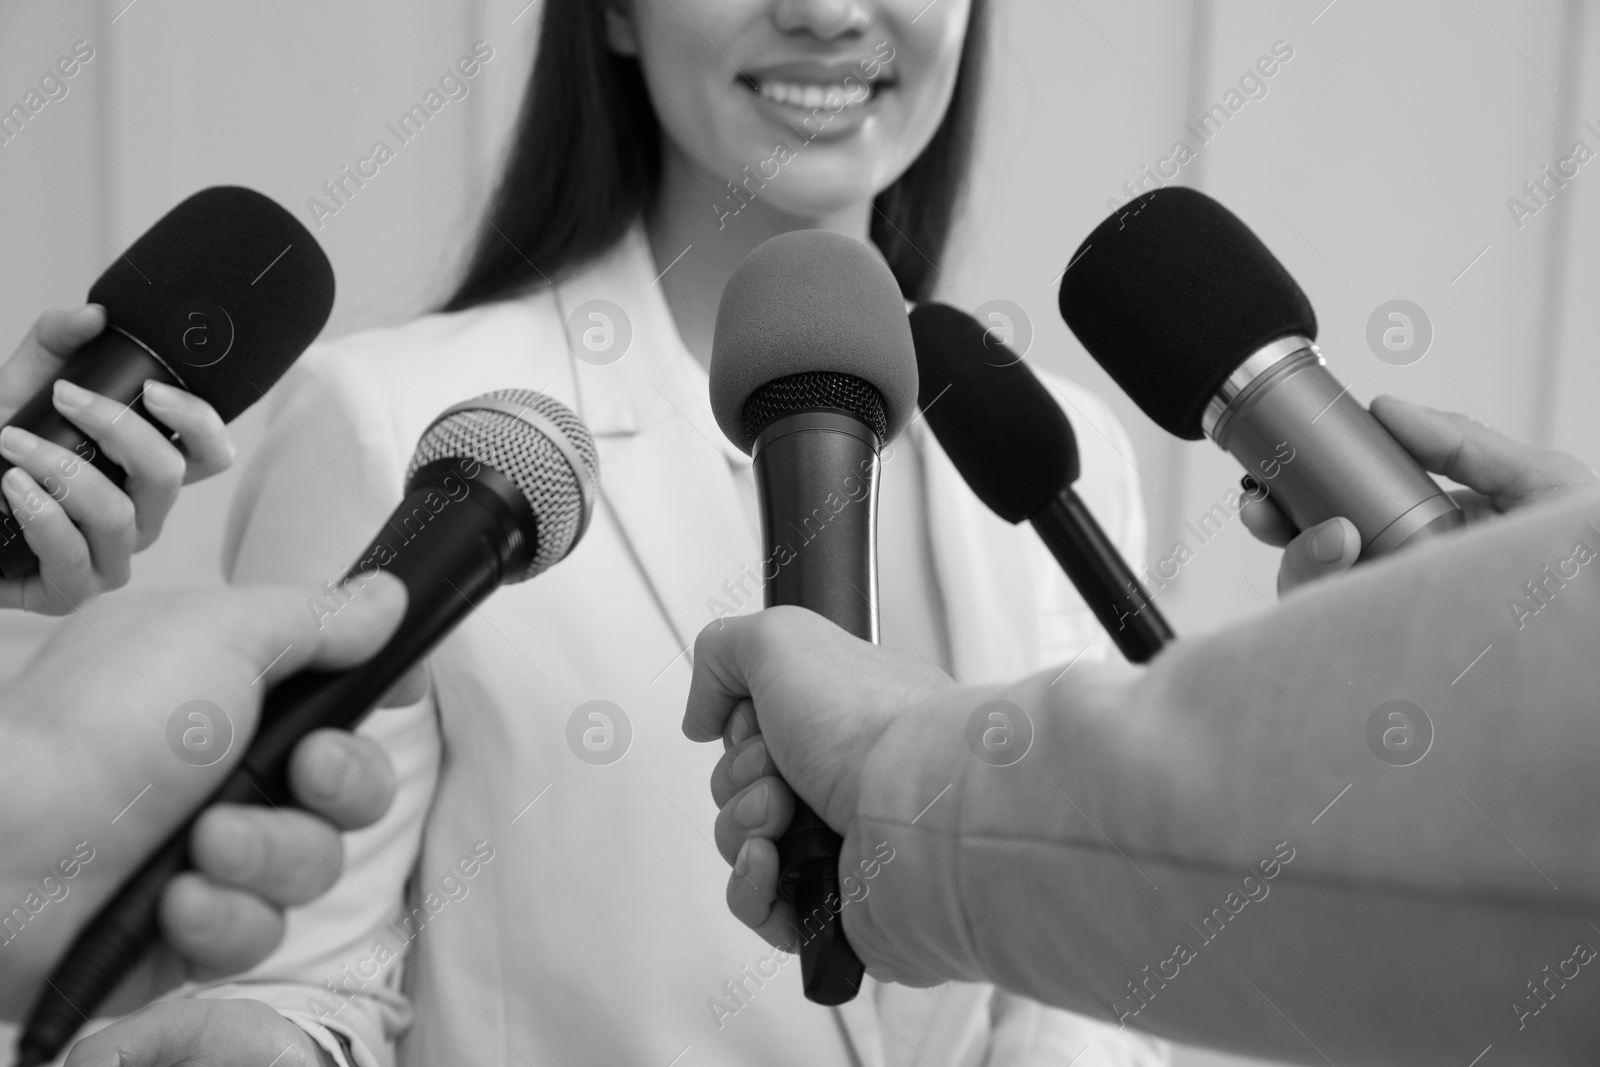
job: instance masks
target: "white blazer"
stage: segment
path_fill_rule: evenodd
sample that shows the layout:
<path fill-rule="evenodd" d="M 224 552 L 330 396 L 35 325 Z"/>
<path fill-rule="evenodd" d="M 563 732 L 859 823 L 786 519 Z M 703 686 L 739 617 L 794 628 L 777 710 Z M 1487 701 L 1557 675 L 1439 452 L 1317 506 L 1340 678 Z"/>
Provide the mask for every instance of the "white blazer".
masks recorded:
<path fill-rule="evenodd" d="M 728 915 L 723 901 L 728 869 L 713 845 L 708 775 L 721 749 L 687 742 L 680 731 L 694 639 L 747 566 L 759 574 L 760 546 L 739 496 L 749 461 L 724 441 L 710 413 L 706 374 L 680 342 L 638 225 L 611 253 L 558 286 L 522 298 L 351 336 L 310 352 L 273 395 L 274 426 L 245 474 L 230 522 L 225 568 L 235 582 L 333 579 L 376 532 L 401 496 L 402 476 L 420 433 L 449 404 L 499 387 L 539 388 L 574 408 L 595 435 L 601 459 L 602 500 L 582 544 L 546 574 L 493 595 L 431 658 L 432 694 L 418 706 L 375 713 L 364 728 L 392 750 L 403 781 L 395 808 L 379 825 L 350 837 L 344 876 L 326 898 L 291 913 L 285 946 L 251 974 L 203 994 L 262 996 L 311 1029 L 320 1021 L 348 1037 L 361 1063 L 406 1064 L 595 1064 L 664 1067 L 1041 1064 L 1145 1065 L 1165 1062 L 1163 1045 L 979 985 L 950 985 L 927 991 L 870 983 L 852 1004 L 829 1010 L 804 1001 L 796 968 Z M 998 521 L 972 495 L 919 421 L 908 437 L 924 454 L 926 515 L 956 677 L 967 681 L 1014 678 L 1053 662 L 1114 654 L 1106 636 L 1029 529 Z M 1078 489 L 1130 561 L 1143 558 L 1143 517 L 1127 438 L 1104 405 L 1073 384 L 1051 379 L 1071 406 L 1084 462 Z M 602 298 L 625 309 L 633 335 L 625 357 L 602 367 L 573 356 L 565 323 L 575 307 Z M 620 706 L 633 735 L 623 758 L 603 766 L 581 760 L 569 744 L 569 718 L 592 699 Z"/>

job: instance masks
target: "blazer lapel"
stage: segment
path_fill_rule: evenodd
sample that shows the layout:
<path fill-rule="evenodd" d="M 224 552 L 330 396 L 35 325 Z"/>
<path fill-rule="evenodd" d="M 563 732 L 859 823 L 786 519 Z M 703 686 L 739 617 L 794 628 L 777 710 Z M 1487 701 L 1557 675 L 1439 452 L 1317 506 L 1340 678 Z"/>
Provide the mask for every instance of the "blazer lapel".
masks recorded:
<path fill-rule="evenodd" d="M 596 438 L 600 450 L 602 499 L 614 514 L 646 581 L 683 647 L 688 647 L 719 610 L 746 611 L 760 608 L 759 543 L 745 515 L 734 480 L 737 454 L 716 426 L 710 410 L 705 375 L 683 347 L 664 299 L 653 279 L 653 264 L 643 231 L 637 224 L 616 250 L 594 266 L 557 287 L 558 304 L 564 317 L 578 316 L 580 329 L 568 331 L 580 414 Z M 625 314 L 631 338 L 626 352 L 613 362 L 601 363 L 572 340 L 587 320 L 584 305 L 597 300 L 609 301 Z"/>
<path fill-rule="evenodd" d="M 745 576 L 759 574 L 758 546 L 735 492 L 726 460 L 706 445 L 694 426 L 674 414 L 615 446 L 603 457 L 603 498 L 614 513 L 647 581 L 683 646 L 690 646 L 702 628 L 730 608 L 736 613 L 760 609 L 760 583 Z"/>

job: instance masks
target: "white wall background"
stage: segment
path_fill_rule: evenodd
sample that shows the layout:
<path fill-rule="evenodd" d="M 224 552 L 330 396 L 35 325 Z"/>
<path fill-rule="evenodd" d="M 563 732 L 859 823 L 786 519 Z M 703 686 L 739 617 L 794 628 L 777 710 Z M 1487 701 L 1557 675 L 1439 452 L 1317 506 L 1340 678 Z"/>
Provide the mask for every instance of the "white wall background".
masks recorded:
<path fill-rule="evenodd" d="M 1168 551 L 1180 528 L 1237 485 L 1238 468 L 1210 444 L 1169 440 L 1122 398 L 1058 320 L 1053 281 L 1123 182 L 1154 161 L 1276 41 L 1288 41 L 1295 54 L 1181 177 L 1221 199 L 1260 232 L 1313 298 L 1329 363 L 1363 400 L 1384 391 L 1476 415 L 1513 437 L 1600 457 L 1589 297 L 1600 280 L 1600 165 L 1584 167 L 1547 209 L 1516 227 L 1505 201 L 1580 138 L 1600 151 L 1584 120 L 1600 120 L 1600 16 L 1582 0 L 1292 0 L 998 0 L 989 110 L 969 212 L 948 264 L 946 301 L 970 308 L 995 297 L 1022 305 L 1036 330 L 1030 357 L 1107 394 L 1133 432 L 1152 523 L 1151 562 Z M 340 280 L 329 336 L 408 317 L 440 296 L 482 203 L 524 82 L 541 0 L 344 0 L 336 5 L 305 0 L 8 0 L 0 9 L 0 106 L 18 101 L 56 58 L 86 39 L 96 56 L 0 155 L 0 346 L 19 339 L 42 308 L 75 304 L 111 258 L 176 201 L 206 184 L 247 183 L 297 210 L 479 39 L 496 50 L 466 99 L 452 104 L 318 234 Z M 1184 568 L 1161 599 L 1180 634 L 1200 632 L 1264 607 L 1254 588 L 1271 593 L 1276 558 L 1234 523 Z M 230 476 L 186 490 L 162 541 L 136 561 L 137 586 L 214 582 Z M 1368 350 L 1364 330 L 1373 308 L 1396 297 L 1420 304 L 1436 331 L 1431 352 L 1411 367 L 1386 366 Z M 27 616 L 0 615 L 0 670 L 24 658 L 44 624 Z M 234 436 L 246 454 L 260 436 L 261 410 L 239 420 Z"/>

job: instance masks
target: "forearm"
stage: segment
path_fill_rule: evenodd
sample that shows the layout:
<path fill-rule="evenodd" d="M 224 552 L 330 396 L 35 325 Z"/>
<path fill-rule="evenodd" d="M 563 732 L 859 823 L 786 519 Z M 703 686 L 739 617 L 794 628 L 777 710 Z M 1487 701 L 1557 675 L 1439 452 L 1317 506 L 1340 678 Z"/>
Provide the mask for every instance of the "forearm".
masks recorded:
<path fill-rule="evenodd" d="M 1582 1013 L 1551 1002 L 1533 1022 L 1512 1009 L 1530 980 L 1574 957 L 1574 942 L 1600 939 L 1584 919 L 1600 888 L 1593 848 L 1600 725 L 1590 694 L 1600 690 L 1600 658 L 1592 654 L 1600 602 L 1600 566 L 1577 563 L 1534 618 L 1507 606 L 1550 566 L 1573 557 L 1575 540 L 1599 551 L 1600 500 L 1591 495 L 1505 520 L 1313 589 L 1246 624 L 1177 645 L 1144 672 L 1113 668 L 1037 676 L 1002 692 L 952 691 L 928 716 L 895 724 L 869 756 L 850 847 L 868 852 L 882 839 L 897 850 L 866 898 L 846 909 L 846 928 L 867 959 L 912 980 L 988 979 L 1063 1006 L 1175 1036 L 1291 1059 L 1321 1059 L 1283 1016 L 1346 1052 L 1451 1059 L 1462 1050 L 1426 1035 L 1459 1032 L 1469 1061 L 1487 1043 L 1537 1031 L 1542 1055 L 1559 1062 L 1572 1051 L 1562 1033 Z M 981 763 L 966 746 L 966 723 L 978 703 L 998 695 L 1027 710 L 1036 731 L 1031 751 L 1009 768 Z M 1426 759 L 1406 768 L 1383 763 L 1366 742 L 1367 720 L 1380 705 L 1399 698 L 1421 705 L 1439 734 Z"/>

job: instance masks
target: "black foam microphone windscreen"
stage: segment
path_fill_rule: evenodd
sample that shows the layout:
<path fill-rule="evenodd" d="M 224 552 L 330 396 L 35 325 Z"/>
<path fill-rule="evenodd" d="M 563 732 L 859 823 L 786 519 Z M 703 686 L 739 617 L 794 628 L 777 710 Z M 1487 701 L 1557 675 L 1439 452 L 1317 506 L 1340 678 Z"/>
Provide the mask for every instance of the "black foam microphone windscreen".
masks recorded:
<path fill-rule="evenodd" d="M 332 268 L 310 231 L 276 202 L 246 187 L 216 186 L 194 194 L 170 210 L 116 259 L 90 288 L 88 300 L 105 305 L 110 328 L 135 338 L 169 369 L 185 389 L 207 401 L 228 422 L 261 398 L 317 336 L 330 314 L 336 292 Z"/>
<path fill-rule="evenodd" d="M 120 486 L 126 474 L 75 425 L 56 410 L 53 400 L 54 379 L 65 379 L 117 402 L 160 427 L 143 403 L 143 387 L 149 379 L 182 388 L 208 402 L 227 423 L 264 395 L 320 332 L 332 308 L 335 287 L 332 268 L 313 236 L 290 213 L 268 198 L 247 188 L 218 186 L 194 194 L 169 211 L 112 263 L 92 286 L 87 298 L 106 307 L 107 328 L 70 357 L 51 381 L 18 407 L 8 422 L 78 455 Z M 38 572 L 38 562 L 21 533 L 26 520 L 0 507 L 0 577 L 12 581 Z M 12 465 L 0 459 L 0 474 Z"/>
<path fill-rule="evenodd" d="M 1079 460 L 1075 436 L 1066 415 L 1031 369 L 1021 361 L 993 361 L 982 358 L 997 343 L 973 316 L 946 305 L 928 302 L 913 309 L 910 319 L 918 367 L 919 404 L 938 441 L 974 492 L 990 509 L 1010 523 L 1018 523 L 1042 511 L 1061 490 L 1078 480 Z"/>
<path fill-rule="evenodd" d="M 1203 410 L 1242 359 L 1274 339 L 1293 334 L 1316 340 L 1316 317 L 1307 296 L 1265 245 L 1237 216 L 1208 196 L 1188 188 L 1170 187 L 1143 194 L 1103 221 L 1074 252 L 1059 288 L 1059 311 L 1085 348 L 1149 417 L 1169 433 L 1191 441 L 1203 438 Z"/>
<path fill-rule="evenodd" d="M 973 492 L 1000 517 L 1014 524 L 1028 520 L 1115 644 L 1130 662 L 1146 662 L 1174 639 L 1172 630 L 1140 581 L 1073 487 L 1081 471 L 1076 439 L 1068 417 L 1028 365 L 1005 352 L 1004 347 L 974 317 L 944 304 L 921 304 L 909 314 L 918 365 L 920 407 L 939 444 Z"/>

